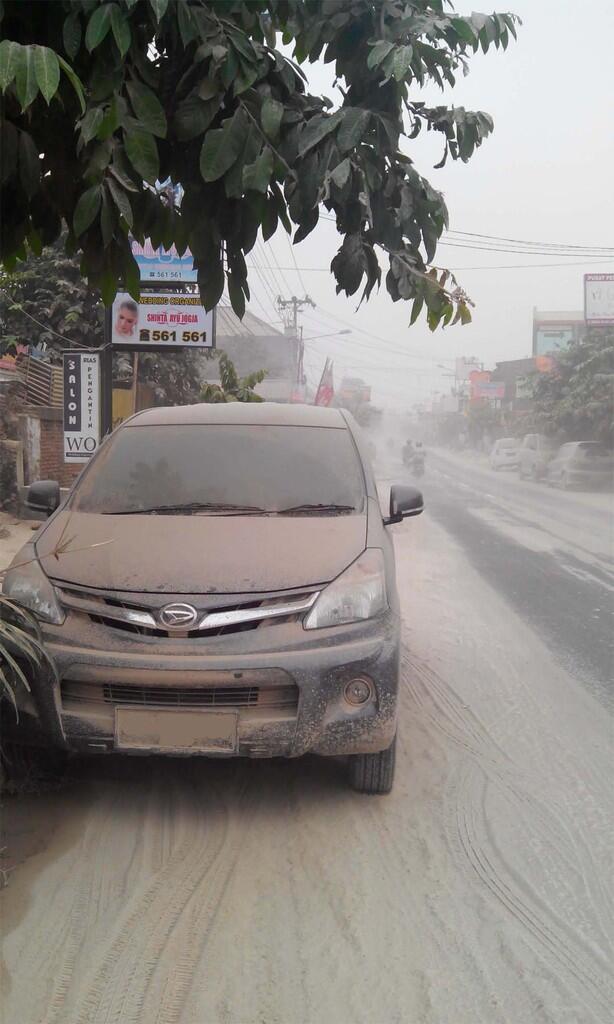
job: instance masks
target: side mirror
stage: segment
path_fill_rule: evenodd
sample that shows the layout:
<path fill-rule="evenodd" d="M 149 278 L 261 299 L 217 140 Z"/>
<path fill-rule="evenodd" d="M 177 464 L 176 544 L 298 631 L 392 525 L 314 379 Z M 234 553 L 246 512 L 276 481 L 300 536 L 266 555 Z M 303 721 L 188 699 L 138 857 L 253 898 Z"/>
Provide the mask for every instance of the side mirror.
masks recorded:
<path fill-rule="evenodd" d="M 395 485 L 391 488 L 390 495 L 390 513 L 388 518 L 384 519 L 384 525 L 389 525 L 401 522 L 405 518 L 420 515 L 424 509 L 424 504 L 422 492 L 416 488 L 404 485 Z"/>
<path fill-rule="evenodd" d="M 60 493 L 60 487 L 58 481 L 48 480 L 35 481 L 29 488 L 26 500 L 26 507 L 32 511 L 43 514 L 48 517 L 59 507 L 61 498 Z"/>

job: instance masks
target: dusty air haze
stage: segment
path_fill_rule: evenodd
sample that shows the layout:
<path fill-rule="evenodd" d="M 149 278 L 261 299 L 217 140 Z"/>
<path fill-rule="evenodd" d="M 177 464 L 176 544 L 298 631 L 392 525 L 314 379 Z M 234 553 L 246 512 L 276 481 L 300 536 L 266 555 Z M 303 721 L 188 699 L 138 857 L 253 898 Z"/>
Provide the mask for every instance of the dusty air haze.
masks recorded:
<path fill-rule="evenodd" d="M 614 90 L 611 43 L 614 33 L 614 4 L 609 0 L 594 0 L 587 9 L 573 0 L 520 0 L 508 6 L 524 20 L 507 51 L 478 52 L 470 61 L 470 75 L 458 78 L 455 90 L 432 89 L 422 97 L 433 105 L 445 103 L 488 111 L 495 120 L 495 131 L 467 164 L 449 161 L 443 169 L 434 170 L 443 149 L 435 132 L 404 143 L 418 170 L 446 195 L 451 230 L 548 243 L 612 247 L 614 219 L 612 101 Z M 544 310 L 582 310 L 584 274 L 614 270 L 614 262 L 583 262 L 575 256 L 513 254 L 439 245 L 435 264 L 452 268 L 476 305 L 472 325 L 430 332 L 423 321 L 408 329 L 410 307 L 402 302 L 393 305 L 384 287 L 356 312 L 358 298 L 336 297 L 334 281 L 327 271 L 340 239 L 332 222 L 322 220 L 313 234 L 293 249 L 299 268 L 318 268 L 297 273 L 283 230 L 256 256 L 261 266 L 268 266 L 268 290 L 252 269 L 249 283 L 256 299 L 252 306 L 256 314 L 278 321 L 269 291 L 302 296 L 307 289 L 318 308 L 306 311 L 302 321 L 306 338 L 352 329 L 352 335 L 322 338 L 307 344 L 306 367 L 311 385 L 317 385 L 327 355 L 334 359 L 337 380 L 344 371 L 371 380 L 375 404 L 396 407 L 422 400 L 434 390 L 448 391 L 450 382 L 436 364 L 447 363 L 458 355 L 475 355 L 491 368 L 497 360 L 520 358 L 531 354 L 532 307 Z M 305 67 L 312 92 L 320 91 L 338 102 L 331 65 Z"/>

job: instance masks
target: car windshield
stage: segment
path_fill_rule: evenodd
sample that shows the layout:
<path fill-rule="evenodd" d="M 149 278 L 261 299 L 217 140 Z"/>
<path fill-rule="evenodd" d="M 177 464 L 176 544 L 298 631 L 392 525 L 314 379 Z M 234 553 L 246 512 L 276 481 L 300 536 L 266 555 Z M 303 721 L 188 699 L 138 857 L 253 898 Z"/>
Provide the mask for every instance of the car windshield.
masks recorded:
<path fill-rule="evenodd" d="M 364 510 L 365 480 L 352 437 L 347 429 L 294 426 L 206 425 L 188 424 L 121 428 L 99 455 L 77 489 L 73 507 L 79 511 L 113 514 L 144 512 L 251 512 L 288 510 L 293 514 L 336 514 Z"/>
<path fill-rule="evenodd" d="M 516 449 L 518 446 L 518 442 L 516 438 L 505 438 L 498 441 L 498 448 L 506 450 L 509 449 Z"/>

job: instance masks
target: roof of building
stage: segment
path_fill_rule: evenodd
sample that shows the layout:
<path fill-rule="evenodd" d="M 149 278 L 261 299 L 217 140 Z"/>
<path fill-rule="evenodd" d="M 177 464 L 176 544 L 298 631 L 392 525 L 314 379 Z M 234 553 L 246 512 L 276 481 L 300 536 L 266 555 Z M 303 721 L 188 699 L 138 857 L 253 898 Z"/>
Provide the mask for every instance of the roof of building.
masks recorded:
<path fill-rule="evenodd" d="M 533 320 L 535 324 L 548 323 L 561 323 L 565 324 L 569 323 L 584 322 L 584 311 L 545 311 L 534 308 L 533 313 Z"/>
<path fill-rule="evenodd" d="M 337 428 L 345 428 L 346 423 L 339 409 L 297 404 L 283 404 L 271 402 L 251 403 L 232 402 L 209 404 L 205 403 L 183 406 L 151 408 L 138 413 L 122 426 L 129 427 L 188 424 L 209 425 L 280 425 Z"/>
<path fill-rule="evenodd" d="M 235 337 L 269 337 L 279 336 L 280 340 L 284 338 L 284 334 L 270 324 L 262 320 L 247 309 L 242 320 L 239 319 L 230 306 L 218 305 L 216 309 L 216 334 L 218 338 Z"/>

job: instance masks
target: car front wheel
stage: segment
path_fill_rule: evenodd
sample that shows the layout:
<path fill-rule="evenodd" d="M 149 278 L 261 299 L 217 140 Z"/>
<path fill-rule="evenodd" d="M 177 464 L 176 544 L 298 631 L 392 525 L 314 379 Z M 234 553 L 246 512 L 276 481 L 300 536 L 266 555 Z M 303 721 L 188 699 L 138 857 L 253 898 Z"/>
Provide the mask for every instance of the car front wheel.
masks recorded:
<path fill-rule="evenodd" d="M 352 788 L 359 792 L 369 794 L 386 794 L 390 792 L 393 785 L 395 769 L 396 735 L 390 747 L 383 751 L 371 754 L 357 754 L 349 756 L 349 777 Z"/>

